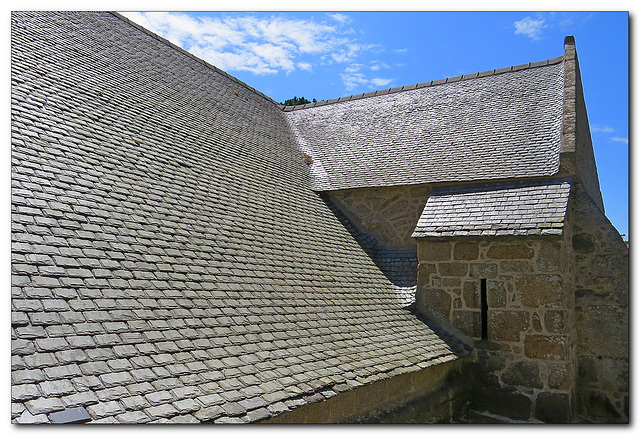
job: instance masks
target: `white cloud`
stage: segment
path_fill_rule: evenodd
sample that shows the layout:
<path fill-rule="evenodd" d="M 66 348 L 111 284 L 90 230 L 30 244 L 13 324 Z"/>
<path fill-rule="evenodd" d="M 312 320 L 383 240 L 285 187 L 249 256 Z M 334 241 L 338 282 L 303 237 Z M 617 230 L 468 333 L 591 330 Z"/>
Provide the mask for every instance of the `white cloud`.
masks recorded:
<path fill-rule="evenodd" d="M 379 45 L 373 44 L 346 43 L 344 48 L 336 51 L 331 54 L 331 58 L 338 63 L 342 63 L 351 62 L 358 58 L 361 53 L 378 47 Z"/>
<path fill-rule="evenodd" d="M 370 67 L 366 67 L 362 64 L 355 63 L 346 67 L 343 73 L 341 73 L 341 77 L 346 90 L 350 92 L 354 91 L 357 88 L 362 86 L 368 89 L 372 89 L 385 87 L 396 79 L 391 79 L 378 77 L 368 78 L 364 73 L 360 72 L 365 68 L 371 69 Z"/>
<path fill-rule="evenodd" d="M 194 47 L 190 50 L 193 54 L 222 69 L 228 71 L 234 70 L 239 71 L 249 71 L 258 74 L 275 74 L 279 70 L 271 66 L 269 62 L 265 61 L 258 56 L 249 52 L 236 53 L 230 52 L 221 52 L 211 48 Z"/>
<path fill-rule="evenodd" d="M 593 12 L 549 12 L 549 21 L 555 22 L 560 29 L 567 29 L 570 31 L 575 31 L 575 29 L 581 27 L 593 19 L 597 14 Z"/>
<path fill-rule="evenodd" d="M 292 72 L 295 68 L 293 61 L 291 60 L 292 54 L 283 47 L 271 44 L 249 44 L 249 47 L 254 54 L 260 59 L 264 60 L 269 66 L 281 69 L 287 72 Z"/>
<path fill-rule="evenodd" d="M 609 133 L 613 133 L 615 130 L 613 128 L 606 125 L 598 124 L 594 125 L 591 125 L 590 128 L 592 132 Z"/>
<path fill-rule="evenodd" d="M 350 16 L 343 14 L 339 13 L 335 13 L 333 14 L 327 14 L 328 16 L 342 24 L 349 24 L 352 20 Z"/>
<path fill-rule="evenodd" d="M 393 82 L 394 79 L 390 79 L 380 78 L 377 77 L 370 80 L 371 84 L 376 85 L 374 86 L 382 87 L 386 86 L 392 82 Z"/>
<path fill-rule="evenodd" d="M 627 138 L 619 137 L 615 136 L 617 137 L 611 137 L 610 139 L 611 141 L 623 143 L 628 145 L 628 140 Z"/>
<path fill-rule="evenodd" d="M 191 38 L 198 38 L 203 36 L 203 28 L 199 22 L 184 14 L 177 14 L 165 12 L 142 13 L 134 12 L 122 14 L 133 21 L 152 31 L 161 35 L 173 43 L 181 46 Z"/>
<path fill-rule="evenodd" d="M 238 70 L 250 71 L 256 74 L 271 74 L 281 72 L 289 73 L 298 69 L 312 71 L 314 59 L 325 55 L 334 62 L 342 63 L 354 61 L 365 51 L 375 46 L 363 44 L 345 35 L 352 34 L 352 29 L 342 27 L 352 20 L 345 14 L 329 14 L 330 18 L 339 24 L 339 28 L 329 22 L 321 22 L 275 15 L 268 17 L 260 17 L 250 14 L 230 14 L 219 17 L 193 17 L 184 13 L 164 12 L 129 12 L 123 14 L 132 20 L 221 69 L 229 71 Z"/>
<path fill-rule="evenodd" d="M 615 129 L 607 125 L 601 124 L 593 124 L 595 125 L 590 125 L 590 129 L 592 133 L 599 133 L 610 134 L 615 132 Z M 628 138 L 617 136 L 611 136 L 607 139 L 612 142 L 616 142 L 621 143 L 628 144 Z"/>
<path fill-rule="evenodd" d="M 352 61 L 356 59 L 358 51 L 362 48 L 357 44 L 349 44 L 343 49 L 338 50 L 338 51 L 331 54 L 331 58 L 338 63 L 343 63 Z"/>
<path fill-rule="evenodd" d="M 342 73 L 341 76 L 344 84 L 347 91 L 352 91 L 361 85 L 367 85 L 369 82 L 362 73 Z"/>
<path fill-rule="evenodd" d="M 547 27 L 545 24 L 545 20 L 542 18 L 535 20 L 528 16 L 523 19 L 519 21 L 513 23 L 516 29 L 515 33 L 524 35 L 530 38 L 535 40 L 540 39 L 543 29 Z"/>
<path fill-rule="evenodd" d="M 370 66 L 368 67 L 373 71 L 377 71 L 384 68 L 385 69 L 391 68 L 390 67 L 390 66 L 384 62 L 378 61 L 372 61 Z"/>

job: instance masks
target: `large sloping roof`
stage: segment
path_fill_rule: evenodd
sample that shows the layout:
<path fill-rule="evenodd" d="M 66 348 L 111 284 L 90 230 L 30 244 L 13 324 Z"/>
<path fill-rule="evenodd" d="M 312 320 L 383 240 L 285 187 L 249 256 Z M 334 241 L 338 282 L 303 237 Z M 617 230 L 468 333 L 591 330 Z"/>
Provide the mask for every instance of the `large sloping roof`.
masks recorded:
<path fill-rule="evenodd" d="M 457 358 L 453 351 L 434 331 L 399 306 L 393 286 L 310 187 L 308 173 L 282 111 L 273 102 L 243 84 L 110 13 L 12 13 L 12 415 L 19 422 L 47 422 L 51 413 L 84 407 L 92 419 L 105 422 L 200 421 L 254 421 L 371 382 Z"/>
<path fill-rule="evenodd" d="M 414 89 L 397 89 L 392 92 L 374 93 L 336 102 L 311 104 L 286 112 L 300 147 L 314 160 L 311 168 L 314 189 L 321 191 L 353 188 L 456 181 L 465 181 L 548 176 L 558 172 L 561 140 L 563 97 L 563 63 L 561 57 L 552 60 L 416 85 Z"/>
<path fill-rule="evenodd" d="M 570 190 L 570 178 L 558 179 L 536 180 L 516 182 L 503 182 L 479 185 L 459 186 L 435 188 L 428 199 L 413 235 L 415 237 L 530 235 L 559 235 L 563 232 Z"/>

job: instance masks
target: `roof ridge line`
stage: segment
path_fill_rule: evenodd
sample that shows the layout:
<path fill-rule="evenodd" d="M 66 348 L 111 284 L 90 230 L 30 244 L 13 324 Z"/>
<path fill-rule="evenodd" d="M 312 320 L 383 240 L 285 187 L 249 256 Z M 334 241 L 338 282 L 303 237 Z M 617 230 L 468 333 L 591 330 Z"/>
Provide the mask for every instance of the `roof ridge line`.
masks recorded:
<path fill-rule="evenodd" d="M 327 100 L 323 100 L 315 102 L 292 106 L 287 106 L 277 103 L 283 111 L 287 112 L 338 103 L 348 101 L 395 93 L 424 88 L 442 84 L 468 80 L 478 78 L 486 77 L 499 74 L 518 71 L 556 64 L 561 62 L 565 56 L 560 56 L 554 58 L 541 61 L 518 65 L 458 76 L 441 79 L 410 85 L 374 91 Z"/>
<path fill-rule="evenodd" d="M 148 35 L 160 41 L 184 54 L 194 60 L 200 63 L 218 73 L 226 77 L 249 90 L 264 98 L 277 106 L 281 106 L 280 104 L 271 98 L 237 78 L 233 76 L 221 69 L 192 54 L 156 33 L 138 24 L 116 11 L 108 11 L 113 15 L 119 18 L 142 31 Z"/>
<path fill-rule="evenodd" d="M 549 176 L 499 179 L 493 180 L 481 180 L 470 182 L 442 183 L 448 185 L 442 185 L 438 186 L 437 183 L 432 187 L 431 196 L 439 196 L 441 191 L 466 191 L 499 190 L 499 186 L 534 186 L 552 184 L 572 183 L 575 180 L 570 175 L 557 173 Z"/>

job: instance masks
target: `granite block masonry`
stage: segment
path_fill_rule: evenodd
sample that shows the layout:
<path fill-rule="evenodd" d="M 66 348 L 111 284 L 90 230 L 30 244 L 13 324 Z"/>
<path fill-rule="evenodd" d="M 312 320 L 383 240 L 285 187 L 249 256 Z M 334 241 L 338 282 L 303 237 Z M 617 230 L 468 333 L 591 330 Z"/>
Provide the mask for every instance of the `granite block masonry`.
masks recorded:
<path fill-rule="evenodd" d="M 478 397 L 473 405 L 480 410 L 521 419 L 537 419 L 549 422 L 567 422 L 575 416 L 575 403 L 568 399 L 575 394 L 575 354 L 576 348 L 575 317 L 572 297 L 573 281 L 572 270 L 563 240 L 498 240 L 494 241 L 442 240 L 434 241 L 423 239 L 418 241 L 419 268 L 417 302 L 418 308 L 425 316 L 446 321 L 467 336 L 476 341 L 475 362 L 485 378 L 478 388 L 501 396 L 508 391 L 509 398 L 497 402 Z M 543 413 L 536 404 L 547 397 L 562 397 L 562 409 L 554 408 L 554 416 Z M 523 396 L 515 400 L 516 408 L 504 406 L 517 396 Z"/>

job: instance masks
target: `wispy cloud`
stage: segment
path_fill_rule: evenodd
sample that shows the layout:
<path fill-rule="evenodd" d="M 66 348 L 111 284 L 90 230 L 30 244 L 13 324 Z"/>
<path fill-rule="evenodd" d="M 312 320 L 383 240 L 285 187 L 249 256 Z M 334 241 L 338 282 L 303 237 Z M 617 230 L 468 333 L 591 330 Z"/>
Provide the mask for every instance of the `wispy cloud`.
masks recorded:
<path fill-rule="evenodd" d="M 590 21 L 596 16 L 596 12 L 550 12 L 548 16 L 550 22 L 554 22 L 559 28 L 564 29 L 574 29 L 579 28 L 586 24 Z"/>
<path fill-rule="evenodd" d="M 332 14 L 327 14 L 328 16 L 342 24 L 347 24 L 351 23 L 352 19 L 347 15 L 339 13 L 334 13 Z"/>
<path fill-rule="evenodd" d="M 394 79 L 390 79 L 384 78 L 375 77 L 370 80 L 371 84 L 372 84 L 377 87 L 383 87 L 388 85 L 394 81 Z"/>
<path fill-rule="evenodd" d="M 628 145 L 628 138 L 619 136 L 610 136 L 617 131 L 614 128 L 604 124 L 594 124 L 589 126 L 592 133 L 599 134 L 602 139 L 602 135 L 608 136 L 608 141 L 612 142 L 623 143 Z"/>
<path fill-rule="evenodd" d="M 351 62 L 357 59 L 362 52 L 370 50 L 378 46 L 375 44 L 347 43 L 349 44 L 345 44 L 344 48 L 339 49 L 330 55 L 333 60 L 338 63 L 344 63 Z"/>
<path fill-rule="evenodd" d="M 514 22 L 515 34 L 526 36 L 532 40 L 538 40 L 544 38 L 544 33 L 552 30 L 557 32 L 559 31 L 565 34 L 571 34 L 581 29 L 596 17 L 598 13 L 592 12 L 538 12 L 533 16 L 527 16 L 521 20 Z"/>
<path fill-rule="evenodd" d="M 307 62 L 300 62 L 297 64 L 298 68 L 299 68 L 306 71 L 312 71 L 312 64 Z"/>
<path fill-rule="evenodd" d="M 606 133 L 613 133 L 615 130 L 611 127 L 607 125 L 599 124 L 594 124 L 596 125 L 591 125 L 590 128 L 591 132 Z"/>
<path fill-rule="evenodd" d="M 373 62 L 373 65 L 367 66 L 357 63 L 350 64 L 341 75 L 341 77 L 347 91 L 353 91 L 357 88 L 363 86 L 369 89 L 386 87 L 396 79 L 391 78 L 375 77 L 367 77 L 363 71 L 377 71 L 382 66 L 376 62 Z"/>
<path fill-rule="evenodd" d="M 616 142 L 623 143 L 628 145 L 628 138 L 621 137 L 615 136 L 613 137 L 611 137 L 610 140 Z"/>
<path fill-rule="evenodd" d="M 176 44 L 195 55 L 224 70 L 231 71 L 243 70 L 259 74 L 289 73 L 296 70 L 312 71 L 314 63 L 324 56 L 332 62 L 341 63 L 352 62 L 376 45 L 361 43 L 348 35 L 353 35 L 353 29 L 344 27 L 351 22 L 350 16 L 343 14 L 329 14 L 330 22 L 290 18 L 279 15 L 261 17 L 251 14 L 226 15 L 219 17 L 194 17 L 183 13 L 163 12 L 148 12 L 144 13 L 128 12 L 125 16 Z"/>
<path fill-rule="evenodd" d="M 383 69 L 389 69 L 390 67 L 387 63 L 379 61 L 372 61 L 370 67 L 369 65 L 369 69 L 373 71 L 377 71 Z"/>
<path fill-rule="evenodd" d="M 543 29 L 547 27 L 544 18 L 533 19 L 528 16 L 523 19 L 519 21 L 514 22 L 513 24 L 515 28 L 515 34 L 519 34 L 524 35 L 534 40 L 540 39 Z"/>

